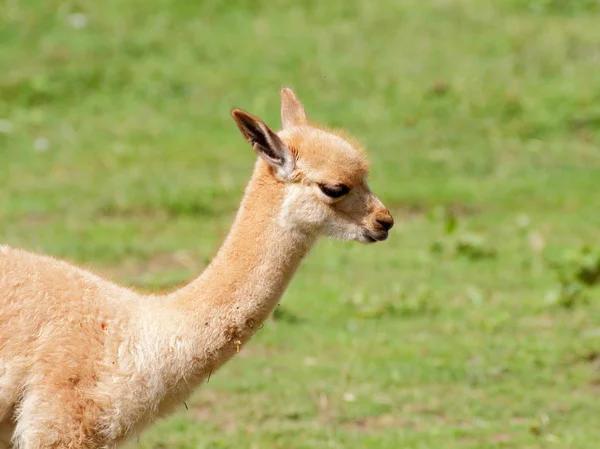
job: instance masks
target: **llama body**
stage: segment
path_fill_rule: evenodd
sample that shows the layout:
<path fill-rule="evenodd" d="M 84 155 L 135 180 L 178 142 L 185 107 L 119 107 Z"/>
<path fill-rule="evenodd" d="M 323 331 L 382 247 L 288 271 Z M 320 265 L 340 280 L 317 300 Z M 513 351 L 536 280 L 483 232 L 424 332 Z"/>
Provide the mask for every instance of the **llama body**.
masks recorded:
<path fill-rule="evenodd" d="M 366 165 L 362 152 L 341 135 L 308 125 L 303 107 L 289 89 L 282 90 L 282 131 L 276 134 L 257 118 L 236 109 L 233 114 L 240 130 L 259 156 L 232 229 L 213 261 L 199 277 L 181 289 L 167 295 L 144 295 L 114 284 L 64 261 L 0 245 L 0 449 L 13 448 L 22 449 L 113 448 L 160 417 L 170 413 L 205 379 L 239 351 L 272 312 L 299 265 L 319 235 L 369 242 L 385 239 L 393 222 L 387 210 L 365 185 Z"/>

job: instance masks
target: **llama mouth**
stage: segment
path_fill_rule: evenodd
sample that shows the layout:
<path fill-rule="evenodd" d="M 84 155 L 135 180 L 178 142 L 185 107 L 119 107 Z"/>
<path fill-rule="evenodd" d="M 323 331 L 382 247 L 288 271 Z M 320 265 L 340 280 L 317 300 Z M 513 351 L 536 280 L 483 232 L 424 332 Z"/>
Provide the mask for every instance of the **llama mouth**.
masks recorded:
<path fill-rule="evenodd" d="M 364 237 L 366 241 L 366 243 L 373 243 L 377 242 L 377 240 L 371 236 L 367 234 L 364 234 Z"/>
<path fill-rule="evenodd" d="M 366 230 L 362 233 L 364 240 L 365 243 L 373 243 L 377 242 L 384 241 L 388 238 L 389 234 L 387 231 L 380 232 L 378 233 L 373 233 L 372 231 Z"/>

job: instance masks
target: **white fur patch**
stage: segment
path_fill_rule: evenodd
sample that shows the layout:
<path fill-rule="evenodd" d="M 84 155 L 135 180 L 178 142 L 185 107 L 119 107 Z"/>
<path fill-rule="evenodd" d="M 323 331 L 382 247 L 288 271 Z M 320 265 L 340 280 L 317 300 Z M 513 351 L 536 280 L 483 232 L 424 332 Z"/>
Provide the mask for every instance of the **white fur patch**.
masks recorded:
<path fill-rule="evenodd" d="M 282 227 L 288 229 L 296 228 L 303 231 L 310 232 L 314 231 L 314 226 L 318 226 L 325 218 L 320 208 L 319 208 L 313 195 L 307 194 L 308 187 L 296 184 L 291 184 L 286 186 L 284 199 L 279 216 L 279 222 Z"/>

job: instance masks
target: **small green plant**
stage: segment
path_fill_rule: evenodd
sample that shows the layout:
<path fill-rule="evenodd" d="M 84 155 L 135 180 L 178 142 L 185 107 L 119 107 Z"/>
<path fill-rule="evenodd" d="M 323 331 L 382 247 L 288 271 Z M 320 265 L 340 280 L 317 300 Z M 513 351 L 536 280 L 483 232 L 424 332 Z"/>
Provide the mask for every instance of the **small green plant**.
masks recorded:
<path fill-rule="evenodd" d="M 557 273 L 559 286 L 549 293 L 549 301 L 560 305 L 567 308 L 571 308 L 579 304 L 584 304 L 590 302 L 590 294 L 592 289 L 600 284 L 600 249 L 585 246 L 579 249 L 567 251 L 560 256 L 548 260 L 548 265 Z"/>
<path fill-rule="evenodd" d="M 431 291 L 424 285 L 419 285 L 409 291 L 397 285 L 390 294 L 384 296 L 380 295 L 372 295 L 361 292 L 356 294 L 346 302 L 354 309 L 354 314 L 357 318 L 366 319 L 378 319 L 387 316 L 402 316 L 407 317 L 414 316 L 435 315 L 439 310 L 439 306 Z"/>
<path fill-rule="evenodd" d="M 495 257 L 497 253 L 495 249 L 489 245 L 483 236 L 475 234 L 466 233 L 457 237 L 455 244 L 455 250 L 456 254 L 466 257 L 472 260 L 475 260 Z"/>
<path fill-rule="evenodd" d="M 448 210 L 443 213 L 444 231 L 444 236 L 433 242 L 430 248 L 433 253 L 444 254 L 444 253 L 456 256 L 465 257 L 473 261 L 482 259 L 493 258 L 497 256 L 497 251 L 488 241 L 485 236 L 471 232 L 464 231 L 460 230 L 458 220 L 455 214 Z"/>
<path fill-rule="evenodd" d="M 279 306 L 273 311 L 272 318 L 275 321 L 279 321 L 284 322 L 290 324 L 298 324 L 301 320 L 297 315 L 283 307 Z"/>

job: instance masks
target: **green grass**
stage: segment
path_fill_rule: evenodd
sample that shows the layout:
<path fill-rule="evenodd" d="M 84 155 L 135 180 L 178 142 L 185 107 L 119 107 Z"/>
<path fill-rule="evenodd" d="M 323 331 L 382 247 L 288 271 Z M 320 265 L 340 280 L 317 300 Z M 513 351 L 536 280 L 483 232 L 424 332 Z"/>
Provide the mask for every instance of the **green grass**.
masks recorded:
<path fill-rule="evenodd" d="M 254 448 L 550 448 L 597 449 L 600 436 L 600 290 L 565 275 L 562 288 L 549 259 L 572 271 L 565 253 L 589 244 L 596 253 L 600 245 L 600 2 L 594 0 L 444 0 L 440 1 L 244 0 L 188 2 L 172 0 L 4 1 L 0 9 L 0 241 L 73 260 L 123 283 L 154 289 L 170 288 L 195 276 L 212 256 L 227 231 L 255 158 L 228 115 L 231 107 L 241 107 L 278 126 L 280 86 L 293 85 L 313 119 L 349 129 L 368 146 L 373 163 L 371 186 L 391 208 L 398 223 L 389 241 L 369 247 L 345 242 L 322 242 L 302 266 L 275 315 L 240 356 L 215 375 L 175 416 L 158 424 L 129 449 Z M 575 269 L 590 260 L 575 255 Z M 582 293 L 568 294 L 574 284 Z"/>

